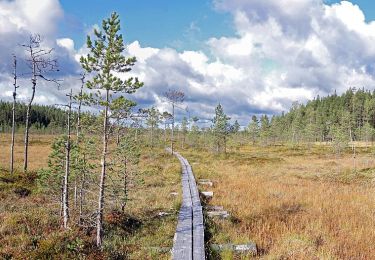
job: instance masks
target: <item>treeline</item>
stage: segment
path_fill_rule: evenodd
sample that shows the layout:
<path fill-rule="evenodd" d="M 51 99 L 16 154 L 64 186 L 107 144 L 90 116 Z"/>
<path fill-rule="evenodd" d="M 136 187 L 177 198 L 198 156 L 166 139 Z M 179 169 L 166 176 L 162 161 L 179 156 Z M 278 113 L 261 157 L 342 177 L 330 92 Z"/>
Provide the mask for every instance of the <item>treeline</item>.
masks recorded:
<path fill-rule="evenodd" d="M 64 110 L 54 106 L 50 106 L 40 105 L 35 104 L 32 108 L 30 115 L 30 120 L 31 128 L 38 130 L 46 130 L 60 132 L 65 128 L 66 120 L 67 116 Z M 3 101 L 0 101 L 0 132 L 10 132 L 12 125 L 12 103 Z M 15 108 L 15 121 L 17 129 L 25 129 L 26 115 L 27 105 L 22 103 L 17 102 Z"/>
<path fill-rule="evenodd" d="M 359 89 L 351 88 L 341 95 L 334 94 L 326 97 L 317 97 L 305 104 L 295 103 L 288 112 L 277 116 L 269 117 L 264 115 L 259 118 L 253 117 L 246 130 L 252 138 L 253 142 L 261 142 L 266 144 L 280 142 L 290 142 L 294 143 L 307 142 L 336 142 L 347 143 L 351 141 L 373 141 L 375 132 L 375 93 L 364 89 Z"/>

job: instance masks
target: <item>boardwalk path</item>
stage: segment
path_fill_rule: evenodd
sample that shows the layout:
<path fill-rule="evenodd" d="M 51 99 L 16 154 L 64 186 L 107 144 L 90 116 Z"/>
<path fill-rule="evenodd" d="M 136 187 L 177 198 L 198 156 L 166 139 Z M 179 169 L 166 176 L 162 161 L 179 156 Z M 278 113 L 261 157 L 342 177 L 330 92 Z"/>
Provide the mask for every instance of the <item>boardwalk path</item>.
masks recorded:
<path fill-rule="evenodd" d="M 172 251 L 172 257 L 176 260 L 192 260 L 190 259 L 198 260 L 205 259 L 204 238 L 204 228 L 202 208 L 196 182 L 190 165 L 187 160 L 178 153 L 174 152 L 175 156 L 179 159 L 182 167 L 182 193 L 183 198 L 178 220 L 177 228 L 174 239 L 174 243 Z"/>

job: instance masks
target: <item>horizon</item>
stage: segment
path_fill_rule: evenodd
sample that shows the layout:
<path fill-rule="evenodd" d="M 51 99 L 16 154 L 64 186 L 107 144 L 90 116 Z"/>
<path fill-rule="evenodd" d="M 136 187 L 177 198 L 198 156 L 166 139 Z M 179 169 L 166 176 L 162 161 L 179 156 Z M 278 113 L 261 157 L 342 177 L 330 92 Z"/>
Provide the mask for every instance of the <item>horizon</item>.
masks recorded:
<path fill-rule="evenodd" d="M 210 0 L 185 2 L 163 1 L 108 1 L 105 6 L 99 0 L 78 2 L 50 0 L 36 1 L 15 0 L 11 1 L 0 1 L 0 35 L 2 35 L 0 57 L 0 99 L 6 101 L 12 99 L 11 76 L 12 52 L 22 57 L 22 50 L 18 45 L 26 41 L 31 33 L 41 33 L 46 45 L 55 49 L 55 54 L 60 64 L 59 78 L 64 78 L 62 90 L 78 89 L 80 84 L 78 78 L 80 71 L 79 56 L 87 53 L 84 42 L 87 34 L 113 11 L 119 12 L 125 41 L 128 45 L 127 54 L 137 57 L 138 61 L 129 75 L 138 76 L 146 85 L 132 97 L 141 108 L 154 106 L 163 111 L 170 110 L 168 105 L 161 97 L 168 88 L 175 88 L 185 92 L 187 99 L 184 105 L 188 107 L 192 116 L 211 118 L 218 103 L 222 104 L 227 114 L 242 125 L 250 121 L 252 115 L 274 115 L 288 110 L 294 102 L 304 103 L 318 96 L 326 96 L 336 91 L 339 95 L 352 87 L 375 90 L 375 49 L 370 45 L 375 37 L 375 19 L 374 4 L 369 1 L 348 1 L 292 0 L 263 2 L 249 1 Z M 65 92 L 43 82 L 37 89 L 35 103 L 49 105 L 64 102 Z M 29 81 L 25 76 L 20 82 L 19 101 L 27 101 L 30 92 Z M 91 12 L 85 12 L 89 3 Z M 183 117 L 182 111 L 178 116 Z"/>

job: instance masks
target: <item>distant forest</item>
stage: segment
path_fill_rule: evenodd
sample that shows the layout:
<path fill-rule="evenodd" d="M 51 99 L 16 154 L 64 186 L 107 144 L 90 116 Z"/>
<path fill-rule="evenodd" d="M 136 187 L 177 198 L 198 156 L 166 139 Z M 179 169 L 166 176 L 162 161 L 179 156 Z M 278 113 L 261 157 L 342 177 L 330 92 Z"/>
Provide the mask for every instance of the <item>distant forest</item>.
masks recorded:
<path fill-rule="evenodd" d="M 242 130 L 236 130 L 246 134 L 255 142 L 270 144 L 277 142 L 291 142 L 295 143 L 304 142 L 329 141 L 340 140 L 344 142 L 355 141 L 373 141 L 375 136 L 375 91 L 372 92 L 367 90 L 351 88 L 341 95 L 334 94 L 326 97 L 317 97 L 305 104 L 295 102 L 288 112 L 272 116 L 267 115 L 255 116 L 248 115 L 250 120 L 248 127 Z M 66 123 L 66 112 L 62 109 L 53 106 L 33 105 L 31 116 L 32 129 L 42 131 L 53 130 L 58 132 L 63 131 Z M 11 115 L 12 103 L 0 101 L 0 132 L 8 132 L 11 128 Z M 17 103 L 16 110 L 16 122 L 18 128 L 24 128 L 26 105 L 21 103 Z M 196 129 L 202 132 L 211 129 Z"/>
<path fill-rule="evenodd" d="M 56 130 L 60 130 L 64 129 L 67 117 L 66 112 L 62 109 L 52 106 L 37 105 L 35 104 L 32 108 L 31 113 L 30 120 L 32 128 L 38 130 L 52 129 Z M 0 132 L 8 132 L 11 130 L 12 120 L 12 103 L 8 102 L 0 101 Z M 26 105 L 22 103 L 16 103 L 16 122 L 17 128 L 22 128 L 23 130 L 25 126 L 26 114 Z"/>
<path fill-rule="evenodd" d="M 339 139 L 345 141 L 373 141 L 374 137 L 375 119 L 375 91 L 372 92 L 364 89 L 359 89 L 351 88 L 341 95 L 334 94 L 326 97 L 317 97 L 305 104 L 295 102 L 287 113 L 283 113 L 280 115 L 270 118 L 265 115 L 259 118 L 253 117 L 249 125 L 248 130 L 252 133 L 254 137 L 259 137 L 271 141 L 290 141 L 294 142 L 307 141 L 333 141 Z"/>

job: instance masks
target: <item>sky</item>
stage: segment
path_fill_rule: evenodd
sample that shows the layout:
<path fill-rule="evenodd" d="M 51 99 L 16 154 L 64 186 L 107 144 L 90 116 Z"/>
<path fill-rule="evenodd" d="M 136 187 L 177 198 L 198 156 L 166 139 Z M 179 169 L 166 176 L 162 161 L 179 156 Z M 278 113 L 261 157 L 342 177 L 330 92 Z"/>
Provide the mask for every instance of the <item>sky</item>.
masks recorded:
<path fill-rule="evenodd" d="M 169 89 L 177 89 L 186 93 L 186 100 L 182 107 L 188 107 L 191 116 L 208 119 L 213 117 L 215 106 L 220 102 L 229 116 L 246 126 L 252 115 L 269 114 L 278 114 L 289 109 L 293 102 L 307 102 L 318 95 L 323 96 L 336 92 L 341 93 L 352 87 L 375 90 L 375 2 L 366 0 L 341 1 L 327 0 L 193 0 L 187 1 L 165 0 L 79 0 L 0 0 L 0 100 L 12 100 L 12 54 L 16 54 L 20 61 L 20 70 L 24 75 L 20 77 L 19 100 L 28 101 L 31 92 L 30 81 L 26 76 L 28 71 L 25 61 L 25 51 L 20 45 L 27 42 L 30 34 L 39 33 L 43 38 L 43 46 L 54 49 L 53 55 L 59 60 L 60 72 L 55 76 L 64 80 L 60 89 L 49 82 L 40 82 L 37 89 L 35 102 L 43 104 L 60 104 L 65 102 L 66 92 L 71 88 L 76 92 L 80 85 L 78 78 L 81 70 L 78 60 L 83 55 L 87 55 L 88 51 L 85 46 L 86 35 L 101 25 L 101 21 L 115 11 L 120 14 L 122 30 L 127 46 L 125 56 L 136 56 L 138 61 L 131 72 L 119 75 L 124 79 L 131 76 L 137 77 L 145 83 L 144 87 L 131 96 L 141 107 L 157 106 L 161 111 L 170 110 L 169 104 L 163 99 L 163 93 Z M 180 119 L 187 114 L 182 108 L 178 115 Z"/>

